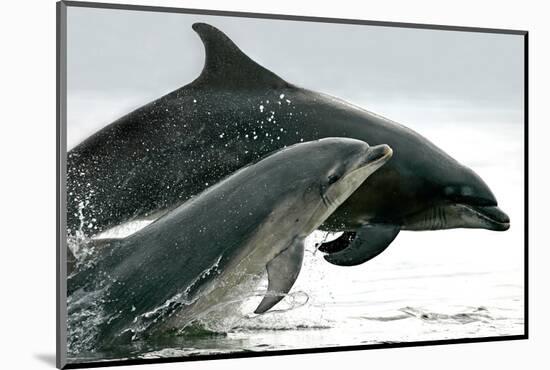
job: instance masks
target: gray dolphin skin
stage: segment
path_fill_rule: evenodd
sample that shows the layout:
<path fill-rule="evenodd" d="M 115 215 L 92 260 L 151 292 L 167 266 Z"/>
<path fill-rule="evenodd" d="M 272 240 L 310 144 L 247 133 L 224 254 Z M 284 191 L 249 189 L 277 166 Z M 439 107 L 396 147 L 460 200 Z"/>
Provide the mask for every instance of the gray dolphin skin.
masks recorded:
<path fill-rule="evenodd" d="M 222 32 L 208 24 L 197 23 L 192 26 L 203 41 L 206 56 L 203 70 L 196 80 L 124 116 L 87 139 L 68 153 L 68 236 L 89 236 L 132 219 L 154 217 L 175 207 L 241 167 L 277 149 L 303 141 L 310 141 L 325 137 L 347 137 L 359 139 L 372 145 L 389 144 L 395 152 L 393 159 L 352 195 L 320 228 L 329 231 L 344 231 L 343 237 L 320 247 L 328 261 L 337 265 L 358 265 L 381 253 L 394 239 L 401 230 L 434 230 L 454 228 L 478 228 L 501 231 L 509 229 L 509 217 L 497 207 L 497 200 L 487 185 L 475 172 L 459 163 L 424 137 L 406 127 L 331 96 L 301 88 L 285 81 L 249 58 Z"/>
<path fill-rule="evenodd" d="M 125 239 L 107 242 L 88 263 L 84 263 L 68 278 L 69 343 L 107 345 L 144 337 L 161 329 L 182 328 L 210 307 L 235 298 L 235 287 L 250 277 L 260 277 L 267 270 L 268 290 L 254 313 L 264 313 L 278 303 L 291 288 L 300 272 L 304 251 L 304 239 L 324 222 L 328 216 L 359 187 L 367 177 L 390 159 L 393 150 L 387 145 L 371 146 L 359 140 L 344 138 L 329 138 L 295 145 L 278 151 L 254 164 L 243 168 Z"/>

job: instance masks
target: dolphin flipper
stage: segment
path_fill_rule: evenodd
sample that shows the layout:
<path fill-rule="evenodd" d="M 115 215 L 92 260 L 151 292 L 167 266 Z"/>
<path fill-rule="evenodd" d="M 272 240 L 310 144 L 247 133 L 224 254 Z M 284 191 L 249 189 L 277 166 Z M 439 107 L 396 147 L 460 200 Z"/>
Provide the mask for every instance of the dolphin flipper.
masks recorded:
<path fill-rule="evenodd" d="M 331 254 L 323 256 L 329 263 L 340 266 L 353 266 L 361 264 L 377 256 L 388 247 L 400 231 L 399 227 L 395 225 L 377 224 L 370 224 L 362 227 L 356 233 L 355 237 L 351 242 L 348 238 L 349 234 L 344 236 L 346 240 L 350 241 L 350 245 L 343 249 Z M 331 250 L 329 245 L 325 250 Z M 337 248 L 342 247 L 338 244 Z"/>
<path fill-rule="evenodd" d="M 339 237 L 329 242 L 325 242 L 321 244 L 318 248 L 319 251 L 324 253 L 331 254 L 341 251 L 348 247 L 353 241 L 356 237 L 356 231 L 350 232 L 346 231 Z"/>
<path fill-rule="evenodd" d="M 300 238 L 296 238 L 287 248 L 280 253 L 267 264 L 268 280 L 268 288 L 266 294 L 254 312 L 258 314 L 264 313 L 278 303 L 290 290 L 296 280 L 301 269 L 304 253 L 304 239 Z"/>

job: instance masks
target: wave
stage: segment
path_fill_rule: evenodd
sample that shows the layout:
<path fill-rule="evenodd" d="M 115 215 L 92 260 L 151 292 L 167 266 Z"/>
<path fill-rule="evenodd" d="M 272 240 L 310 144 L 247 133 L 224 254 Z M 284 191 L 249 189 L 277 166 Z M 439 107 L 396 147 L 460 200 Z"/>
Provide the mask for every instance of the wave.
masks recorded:
<path fill-rule="evenodd" d="M 417 319 L 424 322 L 442 324 L 467 324 L 475 322 L 482 322 L 487 323 L 496 320 L 486 307 L 477 307 L 464 311 L 452 313 L 441 313 L 428 310 L 423 308 L 407 306 L 399 309 L 401 313 L 389 316 L 361 316 L 362 319 L 381 322 L 411 319 Z"/>

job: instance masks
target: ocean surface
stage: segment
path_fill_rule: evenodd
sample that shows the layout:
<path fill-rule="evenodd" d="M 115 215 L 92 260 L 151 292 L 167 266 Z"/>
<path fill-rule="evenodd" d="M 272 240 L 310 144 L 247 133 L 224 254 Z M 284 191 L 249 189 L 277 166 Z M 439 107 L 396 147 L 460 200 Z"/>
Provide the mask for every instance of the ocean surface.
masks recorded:
<path fill-rule="evenodd" d="M 266 314 L 255 316 L 252 312 L 261 299 L 261 293 L 266 287 L 265 281 L 245 296 L 235 297 L 235 302 L 205 316 L 198 327 L 187 330 L 180 335 L 147 342 L 134 342 L 113 352 L 90 352 L 69 356 L 69 362 L 96 361 L 107 359 L 182 357 L 194 355 L 311 348 L 448 339 L 519 335 L 524 334 L 524 239 L 523 132 L 521 111 L 472 108 L 440 101 L 370 103 L 359 105 L 403 123 L 424 135 L 459 161 L 475 170 L 491 188 L 499 201 L 499 206 L 511 217 L 511 228 L 505 232 L 460 229 L 443 231 L 401 232 L 386 251 L 371 261 L 357 267 L 338 267 L 325 262 L 315 243 L 336 237 L 319 231 L 309 236 L 303 268 L 296 283 L 287 297 Z M 69 148 L 86 136 L 91 129 L 84 124 L 69 126 Z M 105 233 L 100 237 L 125 236 L 148 223 L 136 222 Z"/>

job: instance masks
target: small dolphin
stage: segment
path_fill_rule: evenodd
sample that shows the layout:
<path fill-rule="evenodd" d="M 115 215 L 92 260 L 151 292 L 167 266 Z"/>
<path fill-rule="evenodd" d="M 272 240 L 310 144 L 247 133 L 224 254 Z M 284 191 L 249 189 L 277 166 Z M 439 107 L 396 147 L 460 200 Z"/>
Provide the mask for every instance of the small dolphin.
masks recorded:
<path fill-rule="evenodd" d="M 126 239 L 108 242 L 88 265 L 81 266 L 68 280 L 69 343 L 90 343 L 108 345 L 120 339 L 140 337 L 161 325 L 164 330 L 169 324 L 181 328 L 210 306 L 235 297 L 231 295 L 235 287 L 247 278 L 261 276 L 267 269 L 268 277 L 268 291 L 254 312 L 264 313 L 278 303 L 291 288 L 300 272 L 304 251 L 304 239 L 313 231 L 373 173 L 391 157 L 393 151 L 386 145 L 371 147 L 359 140 L 344 138 L 330 138 L 295 145 L 279 151 L 233 174 Z M 82 338 L 92 335 L 94 340 Z"/>
<path fill-rule="evenodd" d="M 394 239 L 401 230 L 433 230 L 455 228 L 482 228 L 492 230 L 505 230 L 509 228 L 509 217 L 497 207 L 497 200 L 489 188 L 477 174 L 459 163 L 421 135 L 399 124 L 333 97 L 298 87 L 285 81 L 249 58 L 224 34 L 212 26 L 198 22 L 192 26 L 203 41 L 206 54 L 205 65 L 199 77 L 191 83 L 122 117 L 83 142 L 68 153 L 68 235 L 74 235 L 79 229 L 89 236 L 133 218 L 157 217 L 243 166 L 277 149 L 302 141 L 309 141 L 325 137 L 352 137 L 372 144 L 389 144 L 395 152 L 394 158 L 347 200 L 322 226 L 324 230 L 345 232 L 341 238 L 320 248 L 329 262 L 339 265 L 358 265 L 381 253 Z"/>

